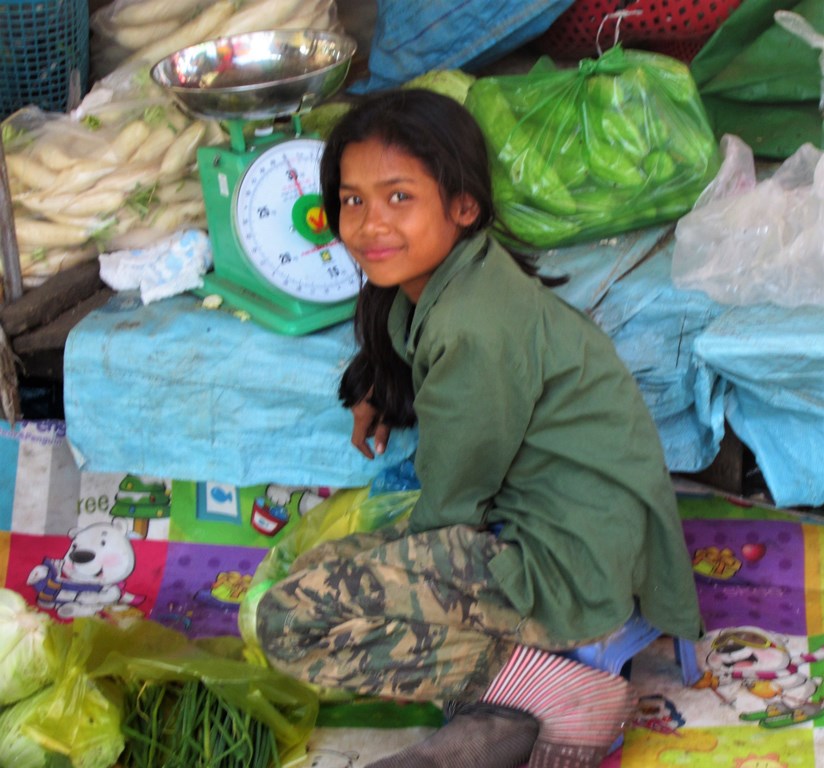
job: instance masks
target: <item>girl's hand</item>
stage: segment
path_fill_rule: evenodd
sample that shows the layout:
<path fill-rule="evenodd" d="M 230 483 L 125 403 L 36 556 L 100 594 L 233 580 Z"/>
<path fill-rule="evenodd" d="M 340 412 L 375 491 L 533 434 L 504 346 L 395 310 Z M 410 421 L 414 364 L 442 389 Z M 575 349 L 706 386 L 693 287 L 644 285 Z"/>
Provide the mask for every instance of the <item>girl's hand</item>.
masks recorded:
<path fill-rule="evenodd" d="M 364 456 L 370 459 L 375 459 L 375 454 L 380 455 L 384 453 L 391 429 L 382 422 L 378 411 L 368 401 L 369 395 L 351 408 L 353 419 L 353 428 L 351 442 Z M 374 438 L 374 453 L 368 441 L 370 438 Z"/>

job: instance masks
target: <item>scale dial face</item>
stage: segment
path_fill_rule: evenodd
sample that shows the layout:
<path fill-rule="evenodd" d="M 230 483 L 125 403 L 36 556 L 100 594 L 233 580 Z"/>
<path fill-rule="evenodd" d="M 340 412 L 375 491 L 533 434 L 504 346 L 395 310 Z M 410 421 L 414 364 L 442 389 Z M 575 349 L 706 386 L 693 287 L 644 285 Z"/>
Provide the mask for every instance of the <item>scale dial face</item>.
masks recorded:
<path fill-rule="evenodd" d="M 320 193 L 319 168 L 324 142 L 317 139 L 297 138 L 278 143 L 262 152 L 247 168 L 238 186 L 233 213 L 236 234 L 248 261 L 264 280 L 275 288 L 299 299 L 321 303 L 330 303 L 350 299 L 358 293 L 362 280 L 360 271 L 342 243 L 330 233 Z"/>

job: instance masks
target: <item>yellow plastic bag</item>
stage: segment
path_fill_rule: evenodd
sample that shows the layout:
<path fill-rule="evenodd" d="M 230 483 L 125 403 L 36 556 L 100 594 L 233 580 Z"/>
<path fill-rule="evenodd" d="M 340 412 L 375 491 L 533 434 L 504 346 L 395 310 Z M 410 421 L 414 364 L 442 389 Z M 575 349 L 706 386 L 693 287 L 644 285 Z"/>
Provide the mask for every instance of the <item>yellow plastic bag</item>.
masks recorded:
<path fill-rule="evenodd" d="M 316 722 L 319 704 L 317 693 L 310 687 L 267 666 L 265 660 L 246 649 L 241 639 L 229 636 L 192 641 L 180 633 L 149 620 L 141 620 L 127 626 L 113 625 L 97 618 L 77 618 L 70 624 L 56 625 L 55 650 L 63 661 L 61 672 L 27 717 L 26 727 L 33 738 L 47 749 L 70 758 L 73 768 L 107 768 L 115 763 L 125 743 L 127 756 L 133 736 L 121 728 L 128 720 L 134 698 L 148 686 L 170 684 L 198 683 L 227 706 L 236 709 L 267 727 L 276 740 L 277 764 L 281 766 L 305 757 L 307 740 Z M 158 743 L 152 768 L 180 764 L 161 759 L 165 745 Z M 204 724 L 194 723 L 189 736 L 199 740 Z M 124 765 L 140 764 L 124 761 Z"/>
<path fill-rule="evenodd" d="M 240 607 L 238 620 L 240 633 L 247 645 L 259 649 L 256 630 L 256 616 L 258 604 L 268 588 L 284 578 L 296 557 L 322 542 L 338 539 L 353 533 L 374 531 L 382 526 L 407 519 L 420 494 L 420 490 L 407 490 L 388 492 L 370 496 L 370 486 L 340 490 L 307 512 L 296 525 L 284 533 L 257 568 L 246 596 Z"/>

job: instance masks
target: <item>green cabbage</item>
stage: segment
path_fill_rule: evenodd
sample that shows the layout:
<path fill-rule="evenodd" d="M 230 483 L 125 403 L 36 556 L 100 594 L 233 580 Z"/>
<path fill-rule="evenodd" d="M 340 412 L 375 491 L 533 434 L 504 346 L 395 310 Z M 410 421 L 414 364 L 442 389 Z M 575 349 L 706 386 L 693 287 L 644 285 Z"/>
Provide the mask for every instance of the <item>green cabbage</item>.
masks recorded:
<path fill-rule="evenodd" d="M 124 693 L 120 684 L 110 679 L 93 679 L 77 666 L 67 661 L 67 671 L 55 685 L 50 686 L 25 724 L 24 732 L 48 750 L 67 757 L 72 768 L 109 768 L 114 765 L 125 746 L 125 739 L 121 729 L 124 709 Z"/>
<path fill-rule="evenodd" d="M 442 70 L 431 70 L 408 81 L 402 86 L 406 88 L 419 88 L 429 90 L 452 98 L 460 104 L 464 104 L 470 88 L 475 81 L 475 77 L 459 69 L 446 69 Z"/>
<path fill-rule="evenodd" d="M 37 717 L 43 706 L 51 698 L 51 687 L 46 687 L 34 694 L 0 711 L 0 768 L 71 768 L 71 762 L 67 757 L 49 751 L 30 735 L 26 724 L 33 716 Z"/>
<path fill-rule="evenodd" d="M 330 101 L 315 107 L 310 111 L 301 115 L 301 126 L 305 132 L 318 135 L 322 140 L 327 140 L 332 130 L 340 119 L 351 109 L 351 103 L 344 101 Z"/>
<path fill-rule="evenodd" d="M 9 705 L 29 696 L 45 686 L 51 679 L 47 641 L 48 630 L 52 620 L 48 615 L 30 607 L 22 596 L 10 589 L 0 588 L 0 706 Z"/>

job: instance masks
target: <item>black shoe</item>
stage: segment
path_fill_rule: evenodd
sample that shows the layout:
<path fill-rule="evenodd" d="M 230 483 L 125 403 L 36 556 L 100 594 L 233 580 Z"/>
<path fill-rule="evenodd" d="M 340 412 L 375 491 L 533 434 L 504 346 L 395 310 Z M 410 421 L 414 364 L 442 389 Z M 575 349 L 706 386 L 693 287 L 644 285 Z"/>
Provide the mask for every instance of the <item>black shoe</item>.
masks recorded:
<path fill-rule="evenodd" d="M 445 708 L 445 715 L 450 719 L 446 724 L 424 741 L 406 748 L 400 752 L 370 764 L 367 768 L 516 768 L 528 762 L 538 734 L 539 726 L 538 721 L 527 713 L 512 709 L 488 704 L 448 704 Z"/>

